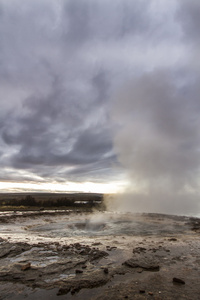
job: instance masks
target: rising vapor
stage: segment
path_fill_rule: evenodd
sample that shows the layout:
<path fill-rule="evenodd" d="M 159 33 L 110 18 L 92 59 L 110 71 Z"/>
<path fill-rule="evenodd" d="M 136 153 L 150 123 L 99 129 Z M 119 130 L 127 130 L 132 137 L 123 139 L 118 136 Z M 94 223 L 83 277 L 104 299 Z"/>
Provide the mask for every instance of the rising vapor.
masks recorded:
<path fill-rule="evenodd" d="M 182 74 L 181 80 L 174 76 L 169 71 L 157 70 L 135 79 L 120 91 L 113 102 L 113 120 L 118 126 L 114 140 L 115 149 L 118 155 L 118 160 L 125 169 L 129 177 L 129 184 L 124 193 L 119 196 L 117 200 L 120 209 L 136 211 L 178 213 L 193 213 L 197 212 L 199 205 L 199 177 L 200 155 L 200 121 L 199 117 L 200 111 L 200 103 L 198 97 L 196 96 L 199 83 L 198 79 L 187 81 Z"/>

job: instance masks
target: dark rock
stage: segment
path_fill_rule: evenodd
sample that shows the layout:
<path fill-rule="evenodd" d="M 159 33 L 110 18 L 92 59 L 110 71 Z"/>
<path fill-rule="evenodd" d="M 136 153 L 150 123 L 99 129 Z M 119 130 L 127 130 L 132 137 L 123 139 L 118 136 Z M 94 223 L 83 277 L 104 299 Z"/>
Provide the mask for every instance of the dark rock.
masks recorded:
<path fill-rule="evenodd" d="M 82 269 L 86 269 L 87 267 L 87 265 L 83 265 L 82 268 Z"/>
<path fill-rule="evenodd" d="M 104 273 L 107 274 L 108 274 L 109 271 L 108 268 L 104 268 Z"/>
<path fill-rule="evenodd" d="M 109 255 L 108 254 L 108 253 L 104 251 L 102 251 L 96 250 L 98 251 L 94 251 L 92 254 L 91 260 L 94 260 L 102 258 Z"/>
<path fill-rule="evenodd" d="M 80 274 L 84 272 L 82 271 L 84 270 L 76 269 L 75 273 L 76 271 L 76 274 Z"/>
<path fill-rule="evenodd" d="M 0 258 L 3 258 L 9 255 L 11 251 L 11 249 L 1 249 Z"/>
<path fill-rule="evenodd" d="M 177 241 L 177 239 L 175 238 L 170 238 L 167 240 L 172 241 Z"/>
<path fill-rule="evenodd" d="M 151 248 L 150 250 L 155 253 L 158 249 L 154 248 Z"/>
<path fill-rule="evenodd" d="M 108 276 L 104 276 L 104 278 L 101 277 L 99 278 L 86 279 L 79 280 L 79 281 L 74 283 L 74 284 L 71 288 L 71 294 L 73 294 L 79 291 L 84 288 L 95 288 L 103 285 L 107 283 L 109 279 L 109 277 Z"/>
<path fill-rule="evenodd" d="M 75 243 L 74 246 L 77 250 L 81 250 L 81 244 L 79 243 Z"/>
<path fill-rule="evenodd" d="M 133 253 L 139 253 L 147 251 L 146 250 L 146 248 L 142 247 L 137 247 L 133 249 Z"/>
<path fill-rule="evenodd" d="M 173 280 L 174 283 L 185 284 L 185 281 L 181 279 L 174 277 Z"/>
<path fill-rule="evenodd" d="M 143 271 L 143 269 L 142 268 L 138 268 L 137 271 L 137 273 L 142 273 Z"/>
<path fill-rule="evenodd" d="M 13 277 L 13 279 L 18 280 L 24 278 L 24 275 L 20 274 L 14 274 Z"/>
<path fill-rule="evenodd" d="M 22 272 L 23 271 L 27 270 L 31 268 L 31 263 L 28 263 L 26 264 L 22 266 L 21 267 Z"/>
<path fill-rule="evenodd" d="M 71 289 L 71 294 L 74 295 L 77 291 L 78 293 L 78 289 L 74 288 Z"/>
<path fill-rule="evenodd" d="M 124 271 L 118 271 L 117 274 L 120 275 L 125 275 L 127 273 Z"/>
<path fill-rule="evenodd" d="M 111 249 L 112 250 L 114 250 L 118 248 L 116 246 L 112 246 Z"/>
<path fill-rule="evenodd" d="M 58 297 L 60 295 L 64 295 L 68 293 L 69 293 L 70 289 L 71 288 L 68 287 L 64 288 L 60 288 L 57 293 Z"/>
<path fill-rule="evenodd" d="M 140 288 L 139 293 L 145 293 L 145 290 L 141 289 Z"/>
<path fill-rule="evenodd" d="M 27 281 L 35 281 L 37 279 L 33 277 L 32 278 L 28 278 Z"/>
<path fill-rule="evenodd" d="M 84 249 L 80 250 L 79 254 L 82 255 L 87 255 L 88 254 L 88 250 L 87 249 Z"/>
<path fill-rule="evenodd" d="M 143 259 L 137 259 L 133 258 L 131 259 L 130 259 L 124 262 L 123 264 L 129 267 L 134 268 L 141 268 L 147 271 L 159 271 L 160 268 L 158 264 L 157 264 L 153 261 L 147 259 L 141 258 Z"/>

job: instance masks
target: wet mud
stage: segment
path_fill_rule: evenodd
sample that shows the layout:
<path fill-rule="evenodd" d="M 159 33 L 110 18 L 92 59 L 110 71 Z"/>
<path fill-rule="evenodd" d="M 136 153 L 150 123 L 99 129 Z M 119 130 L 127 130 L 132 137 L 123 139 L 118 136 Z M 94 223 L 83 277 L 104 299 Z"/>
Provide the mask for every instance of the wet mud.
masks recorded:
<path fill-rule="evenodd" d="M 31 215 L 12 213 L 0 215 L 0 299 L 49 299 L 142 299 L 200 299 L 200 219 L 194 218 L 155 214 L 83 213 L 77 214 L 63 213 L 48 214 L 42 212 Z"/>

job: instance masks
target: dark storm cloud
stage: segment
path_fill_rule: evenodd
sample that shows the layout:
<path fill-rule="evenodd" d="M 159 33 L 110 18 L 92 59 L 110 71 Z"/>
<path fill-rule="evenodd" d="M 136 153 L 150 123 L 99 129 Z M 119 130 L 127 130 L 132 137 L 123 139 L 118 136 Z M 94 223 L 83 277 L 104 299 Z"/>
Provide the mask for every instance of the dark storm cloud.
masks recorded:
<path fill-rule="evenodd" d="M 59 83 L 55 82 L 52 88 L 52 93 L 46 98 L 31 97 L 24 101 L 23 106 L 23 113 L 17 114 L 14 112 L 8 114 L 7 119 L 2 128 L 2 138 L 7 145 L 14 146 L 19 146 L 18 152 L 11 157 L 10 164 L 16 168 L 33 169 L 39 174 L 43 172 L 41 168 L 54 166 L 63 168 L 66 167 L 84 165 L 89 165 L 90 170 L 94 167 L 91 165 L 100 161 L 103 163 L 106 158 L 107 163 L 109 158 L 103 156 L 112 151 L 111 133 L 109 126 L 105 124 L 101 124 L 101 121 L 95 121 L 92 127 L 88 127 L 88 118 L 96 114 L 89 106 L 81 105 L 80 100 L 75 98 L 75 95 L 71 95 L 63 88 L 59 86 Z M 113 161 L 113 155 L 109 157 Z"/>

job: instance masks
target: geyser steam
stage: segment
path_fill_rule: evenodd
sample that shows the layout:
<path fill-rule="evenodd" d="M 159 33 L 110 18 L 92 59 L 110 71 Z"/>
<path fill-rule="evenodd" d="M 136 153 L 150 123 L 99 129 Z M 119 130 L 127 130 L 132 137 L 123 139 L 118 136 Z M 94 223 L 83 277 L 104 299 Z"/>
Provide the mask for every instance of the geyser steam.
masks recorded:
<path fill-rule="evenodd" d="M 192 80 L 187 84 L 187 80 L 179 80 L 167 71 L 160 70 L 147 74 L 143 75 L 129 83 L 115 98 L 113 105 L 113 117 L 114 121 L 118 126 L 114 141 L 115 149 L 118 155 L 118 159 L 121 164 L 126 170 L 130 180 L 130 184 L 124 194 L 120 195 L 117 202 L 121 209 L 136 211 L 176 213 L 198 213 L 200 196 L 199 189 L 200 142 L 200 102 L 197 91 L 199 84 L 199 80 Z"/>

